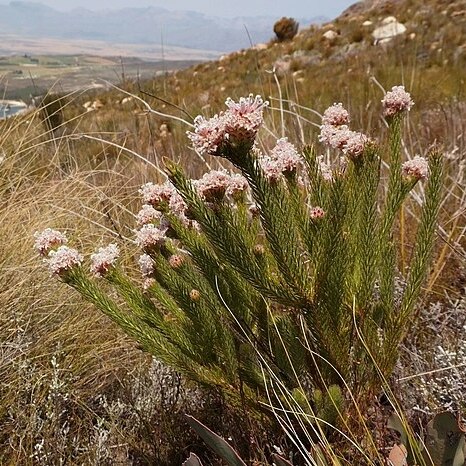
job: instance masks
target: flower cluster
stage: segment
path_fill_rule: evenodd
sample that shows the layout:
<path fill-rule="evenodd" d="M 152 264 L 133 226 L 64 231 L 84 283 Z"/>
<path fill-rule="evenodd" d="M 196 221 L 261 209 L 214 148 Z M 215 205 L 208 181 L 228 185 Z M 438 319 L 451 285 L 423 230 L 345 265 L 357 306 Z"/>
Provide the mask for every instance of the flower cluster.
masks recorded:
<path fill-rule="evenodd" d="M 248 97 L 241 97 L 238 103 L 229 98 L 224 102 L 228 108 L 224 115 L 225 123 L 225 131 L 229 139 L 233 139 L 238 142 L 253 141 L 257 133 L 263 122 L 263 108 L 267 106 L 269 102 L 264 102 L 260 95 L 254 97 L 251 93 Z"/>
<path fill-rule="evenodd" d="M 47 256 L 51 249 L 66 244 L 68 240 L 67 239 L 66 235 L 56 230 L 49 228 L 47 228 L 41 232 L 35 232 L 34 236 L 35 240 L 34 247 L 39 254 L 43 256 Z"/>
<path fill-rule="evenodd" d="M 200 197 L 207 202 L 213 202 L 217 200 L 221 200 L 225 194 L 230 181 L 230 177 L 226 171 L 221 171 L 213 170 L 206 173 L 199 179 L 194 181 L 193 183 Z"/>
<path fill-rule="evenodd" d="M 423 157 L 419 156 L 415 156 L 414 158 L 402 164 L 402 173 L 405 177 L 412 178 L 416 180 L 425 179 L 428 177 L 429 172 L 429 168 L 428 161 Z"/>
<path fill-rule="evenodd" d="M 140 230 L 136 231 L 136 244 L 140 247 L 145 251 L 150 251 L 155 249 L 159 247 L 164 244 L 166 238 L 164 232 L 153 224 L 145 224 Z"/>
<path fill-rule="evenodd" d="M 320 219 L 324 217 L 325 215 L 325 211 L 321 207 L 317 206 L 310 208 L 310 218 L 314 220 Z"/>
<path fill-rule="evenodd" d="M 205 173 L 202 178 L 193 181 L 193 183 L 200 197 L 207 202 L 214 202 L 223 199 L 226 193 L 234 199 L 238 199 L 248 188 L 248 184 L 245 178 L 239 174 L 234 174 L 230 175 L 226 170 L 219 171 L 213 170 L 212 171 Z"/>
<path fill-rule="evenodd" d="M 194 149 L 201 154 L 221 155 L 224 144 L 252 144 L 257 133 L 263 122 L 263 109 L 269 104 L 259 96 L 254 97 L 251 93 L 249 96 L 240 98 L 239 102 L 235 102 L 230 97 L 226 101 L 227 110 L 209 119 L 199 116 L 194 119 L 194 132 L 187 132 L 188 137 L 191 141 Z"/>
<path fill-rule="evenodd" d="M 153 259 L 147 254 L 142 254 L 139 258 L 138 262 L 140 269 L 142 275 L 144 279 L 143 288 L 147 289 L 155 283 L 155 279 L 153 277 L 155 271 Z"/>
<path fill-rule="evenodd" d="M 172 184 L 168 181 L 163 184 L 155 184 L 151 182 L 144 184 L 139 191 L 142 196 L 144 203 L 150 205 L 158 210 L 164 205 L 162 204 L 169 202 L 169 201 L 175 190 Z"/>
<path fill-rule="evenodd" d="M 139 225 L 154 224 L 158 223 L 161 230 L 166 231 L 169 226 L 169 222 L 161 213 L 168 211 L 175 215 L 187 226 L 195 227 L 194 222 L 188 219 L 186 215 L 187 211 L 187 205 L 171 183 L 168 181 L 162 184 L 155 184 L 151 182 L 144 184 L 139 191 L 142 197 L 144 204 L 136 217 Z"/>
<path fill-rule="evenodd" d="M 246 191 L 248 187 L 248 183 L 246 179 L 242 175 L 238 174 L 231 174 L 229 182 L 226 192 L 226 194 L 230 196 L 235 200 L 241 197 Z"/>
<path fill-rule="evenodd" d="M 113 267 L 120 254 L 119 248 L 116 244 L 112 243 L 105 247 L 99 248 L 97 252 L 91 255 L 91 265 L 90 269 L 93 275 L 98 277 L 102 277 L 108 272 L 111 267 Z"/>
<path fill-rule="evenodd" d="M 63 276 L 67 272 L 73 268 L 82 265 L 83 257 L 76 249 L 70 248 L 67 246 L 61 246 L 56 250 L 52 250 L 50 251 L 46 260 L 48 264 L 49 269 L 51 273 L 59 276 Z"/>
<path fill-rule="evenodd" d="M 369 138 L 362 133 L 358 132 L 350 131 L 349 136 L 343 148 L 343 153 L 350 159 L 355 159 L 363 153 L 367 143 L 369 142 Z"/>
<path fill-rule="evenodd" d="M 277 140 L 276 146 L 270 151 L 269 155 L 263 156 L 259 158 L 260 165 L 265 175 L 269 180 L 276 181 L 285 173 L 294 173 L 302 160 L 294 145 L 289 142 L 287 138 L 282 138 Z"/>
<path fill-rule="evenodd" d="M 162 215 L 160 211 L 156 210 L 152 205 L 148 204 L 144 204 L 139 212 L 138 211 L 137 217 L 137 221 L 139 225 L 144 225 L 149 223 L 153 223 L 155 221 L 160 219 Z"/>
<path fill-rule="evenodd" d="M 347 124 L 349 121 L 349 115 L 346 109 L 345 110 L 340 102 L 330 107 L 323 113 L 321 130 L 319 137 L 319 141 L 335 149 L 341 150 L 350 159 L 356 159 L 362 154 L 369 139 L 364 134 L 350 130 Z"/>
<path fill-rule="evenodd" d="M 169 263 L 170 267 L 174 269 L 178 269 L 183 265 L 185 261 L 183 257 L 184 256 L 182 256 L 178 254 L 172 254 L 169 259 Z"/>
<path fill-rule="evenodd" d="M 147 254 L 142 254 L 139 258 L 138 262 L 140 267 L 141 274 L 142 274 L 144 278 L 151 277 L 154 272 L 154 263 L 151 257 Z"/>
<path fill-rule="evenodd" d="M 325 127 L 327 125 L 332 126 L 336 126 L 347 125 L 349 122 L 349 114 L 347 110 L 343 108 L 342 103 L 335 103 L 330 107 L 326 109 L 322 118 L 322 123 Z"/>
<path fill-rule="evenodd" d="M 46 262 L 51 273 L 57 275 L 62 276 L 73 267 L 81 265 L 83 257 L 76 249 L 72 249 L 65 245 L 68 241 L 66 235 L 56 230 L 49 228 L 47 228 L 41 232 L 35 232 L 34 237 L 35 237 L 34 248 L 41 256 L 45 257 L 44 261 Z"/>
<path fill-rule="evenodd" d="M 391 91 L 387 92 L 381 102 L 383 106 L 383 112 L 384 116 L 388 117 L 392 117 L 402 112 L 410 110 L 414 104 L 409 93 L 405 91 L 404 86 L 394 86 Z"/>
<path fill-rule="evenodd" d="M 191 141 L 195 150 L 201 154 L 205 154 L 218 155 L 219 149 L 225 139 L 225 124 L 223 116 L 216 115 L 209 119 L 207 119 L 200 115 L 194 119 L 194 124 L 195 132 L 187 132 L 188 137 Z"/>

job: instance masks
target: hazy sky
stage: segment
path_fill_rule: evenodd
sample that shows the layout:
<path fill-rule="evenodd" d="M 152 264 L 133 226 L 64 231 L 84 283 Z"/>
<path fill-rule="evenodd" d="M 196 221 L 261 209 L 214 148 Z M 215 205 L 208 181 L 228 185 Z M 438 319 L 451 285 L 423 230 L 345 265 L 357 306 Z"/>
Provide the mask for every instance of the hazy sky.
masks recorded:
<path fill-rule="evenodd" d="M 331 18 L 335 17 L 347 7 L 357 1 L 355 0 L 246 0 L 129 0 L 35 0 L 39 2 L 60 10 L 66 10 L 80 6 L 95 10 L 107 8 L 158 6 L 171 10 L 193 10 L 212 15 L 223 16 L 255 16 L 259 15 L 286 16 L 309 18 L 322 15 Z M 9 3 L 5 0 L 0 0 L 0 3 Z"/>

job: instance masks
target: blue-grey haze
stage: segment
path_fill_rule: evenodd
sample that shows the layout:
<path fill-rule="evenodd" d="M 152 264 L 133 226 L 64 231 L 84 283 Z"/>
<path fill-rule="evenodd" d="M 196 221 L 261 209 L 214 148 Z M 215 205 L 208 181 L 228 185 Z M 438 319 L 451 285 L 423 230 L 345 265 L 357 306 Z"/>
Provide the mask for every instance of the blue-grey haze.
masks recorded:
<path fill-rule="evenodd" d="M 301 18 L 309 18 L 318 16 L 335 17 L 356 0 L 261 0 L 185 0 L 40 0 L 40 2 L 56 9 L 64 11 L 79 7 L 95 10 L 108 8 L 114 9 L 128 7 L 139 7 L 154 6 L 161 7 L 171 10 L 191 10 L 206 14 L 224 17 L 245 16 L 289 16 Z M 6 0 L 0 0 L 0 4 L 8 4 Z"/>

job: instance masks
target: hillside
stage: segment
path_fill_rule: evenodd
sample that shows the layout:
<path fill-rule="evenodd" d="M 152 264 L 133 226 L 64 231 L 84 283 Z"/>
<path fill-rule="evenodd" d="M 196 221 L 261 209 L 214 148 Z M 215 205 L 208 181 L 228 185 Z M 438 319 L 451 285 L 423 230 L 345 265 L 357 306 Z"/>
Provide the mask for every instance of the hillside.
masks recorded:
<path fill-rule="evenodd" d="M 425 147 L 437 140 L 445 141 L 451 150 L 465 154 L 464 137 L 454 141 L 445 134 L 455 120 L 454 127 L 464 130 L 464 106 L 465 92 L 464 71 L 466 60 L 466 4 L 465 0 L 425 2 L 418 0 L 368 0 L 355 4 L 333 21 L 322 25 L 303 28 L 293 40 L 281 43 L 273 41 L 225 55 L 218 60 L 205 63 L 153 80 L 140 83 L 127 82 L 122 86 L 126 91 L 135 93 L 159 111 L 185 118 L 177 107 L 194 116 L 200 113 L 210 114 L 220 111 L 227 96 L 235 98 L 250 93 L 259 94 L 271 99 L 272 117 L 277 125 L 280 104 L 276 99 L 282 94 L 285 115 L 296 112 L 304 119 L 319 124 L 319 119 L 305 108 L 322 112 L 330 103 L 342 101 L 349 109 L 365 106 L 366 111 L 355 114 L 353 118 L 357 126 L 367 131 L 382 124 L 378 116 L 378 105 L 383 94 L 380 85 L 387 89 L 402 82 L 412 93 L 417 103 L 411 117 Z M 138 147 L 149 148 L 156 142 L 134 133 L 139 131 L 118 108 L 108 114 L 104 106 L 98 116 L 99 122 L 110 120 L 106 123 L 118 129 L 120 121 L 138 141 Z M 112 102 L 122 99 L 120 93 L 113 91 L 98 96 L 112 108 Z M 390 38 L 376 39 L 378 29 L 388 27 L 388 31 L 402 32 Z M 304 124 L 306 134 L 316 135 L 315 125 Z M 96 95 L 91 94 L 78 99 L 78 105 Z M 300 140 L 299 131 L 294 121 L 291 125 Z M 168 119 L 153 117 L 159 124 Z M 82 121 L 83 131 L 87 126 L 86 121 Z M 91 118 L 91 127 L 97 130 Z M 178 124 L 172 129 L 177 132 Z"/>

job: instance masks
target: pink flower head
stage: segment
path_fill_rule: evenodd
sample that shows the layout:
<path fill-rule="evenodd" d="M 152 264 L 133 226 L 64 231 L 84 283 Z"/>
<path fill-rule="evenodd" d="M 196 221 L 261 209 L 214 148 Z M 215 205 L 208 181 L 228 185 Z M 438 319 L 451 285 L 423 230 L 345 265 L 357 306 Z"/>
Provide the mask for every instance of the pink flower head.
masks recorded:
<path fill-rule="evenodd" d="M 314 220 L 323 218 L 325 216 L 325 212 L 321 207 L 317 206 L 310 209 L 310 218 Z"/>
<path fill-rule="evenodd" d="M 392 117 L 397 114 L 405 111 L 409 111 L 412 107 L 414 103 L 409 93 L 405 91 L 404 86 L 394 86 L 391 91 L 387 92 L 382 100 L 383 108 L 383 112 L 384 116 L 388 117 Z"/>
<path fill-rule="evenodd" d="M 185 260 L 182 255 L 176 254 L 174 254 L 170 256 L 169 260 L 169 264 L 171 268 L 176 269 L 180 268 L 183 264 L 184 264 Z"/>
<path fill-rule="evenodd" d="M 277 181 L 283 173 L 293 173 L 296 169 L 301 161 L 301 157 L 298 153 L 294 145 L 288 142 L 287 138 L 282 138 L 277 140 L 276 146 L 271 150 L 269 155 L 260 157 L 259 162 L 263 170 L 265 175 L 270 181 Z"/>
<path fill-rule="evenodd" d="M 51 251 L 51 249 L 62 245 L 67 243 L 67 239 L 64 234 L 56 230 L 49 228 L 47 228 L 41 232 L 36 231 L 34 235 L 35 239 L 34 247 L 40 255 L 45 256 Z"/>
<path fill-rule="evenodd" d="M 258 95 L 254 97 L 252 93 L 247 97 L 241 97 L 238 103 L 229 98 L 225 102 L 228 108 L 224 115 L 225 132 L 228 138 L 232 139 L 236 142 L 248 142 L 252 143 L 259 129 L 263 123 L 263 110 L 268 105 L 268 101 L 263 101 L 262 97 Z"/>
<path fill-rule="evenodd" d="M 151 182 L 144 184 L 139 191 L 142 196 L 144 203 L 152 206 L 156 209 L 159 209 L 163 203 L 165 203 L 169 201 L 175 189 L 171 183 L 167 181 L 163 184 L 155 184 Z"/>
<path fill-rule="evenodd" d="M 207 202 L 212 202 L 216 200 L 220 200 L 223 198 L 230 183 L 230 177 L 226 171 L 219 171 L 213 170 L 204 174 L 201 179 L 194 181 L 194 185 L 200 197 Z"/>
<path fill-rule="evenodd" d="M 402 173 L 405 177 L 412 178 L 417 179 L 415 180 L 425 179 L 428 177 L 429 171 L 428 161 L 423 157 L 419 156 L 415 156 L 413 159 L 403 163 L 402 168 Z"/>
<path fill-rule="evenodd" d="M 238 200 L 248 188 L 248 183 L 246 179 L 242 175 L 238 174 L 234 174 L 230 176 L 229 184 L 227 188 L 226 193 L 234 199 Z"/>
<path fill-rule="evenodd" d="M 142 228 L 136 232 L 136 244 L 140 247 L 145 251 L 149 251 L 161 246 L 164 243 L 165 239 L 164 233 L 158 228 L 152 224 L 147 224 L 142 226 Z"/>
<path fill-rule="evenodd" d="M 224 143 L 228 141 L 236 143 L 253 143 L 256 134 L 263 122 L 263 110 L 268 104 L 259 96 L 254 97 L 252 94 L 247 97 L 241 97 L 238 103 L 229 98 L 226 101 L 227 110 L 209 119 L 202 116 L 197 116 L 194 121 L 194 132 L 187 131 L 188 137 L 191 141 L 194 149 L 202 154 L 206 153 L 212 155 L 222 155 L 222 147 Z"/>
<path fill-rule="evenodd" d="M 147 254 L 142 254 L 139 258 L 138 262 L 142 276 L 145 278 L 150 278 L 153 274 L 155 270 L 154 265 L 154 263 L 151 257 Z"/>
<path fill-rule="evenodd" d="M 91 255 L 91 265 L 90 269 L 93 274 L 98 277 L 102 277 L 108 272 L 111 267 L 113 267 L 120 254 L 119 248 L 116 244 L 112 243 L 105 247 L 98 248 L 98 252 Z"/>
<path fill-rule="evenodd" d="M 342 150 L 351 136 L 353 132 L 349 130 L 348 126 L 344 125 L 337 127 L 330 125 L 321 125 L 321 131 L 319 137 L 319 141 L 335 149 Z"/>
<path fill-rule="evenodd" d="M 348 111 L 344 108 L 341 103 L 335 103 L 330 107 L 326 109 L 322 118 L 322 125 L 325 126 L 329 125 L 332 126 L 336 126 L 347 125 L 349 122 L 349 115 Z"/>
<path fill-rule="evenodd" d="M 46 261 L 48 264 L 49 269 L 51 273 L 59 276 L 63 276 L 65 274 L 70 270 L 75 267 L 80 266 L 83 260 L 83 256 L 75 249 L 70 248 L 66 246 L 61 246 L 56 250 L 51 250 Z"/>
<path fill-rule="evenodd" d="M 343 147 L 343 152 L 349 159 L 354 159 L 360 156 L 364 151 L 365 147 L 369 140 L 364 134 L 359 132 L 349 131 L 348 134 L 349 137 Z"/>
<path fill-rule="evenodd" d="M 259 159 L 259 163 L 263 171 L 266 178 L 270 181 L 276 182 L 281 178 L 282 174 L 282 167 L 280 163 L 276 160 L 268 156 L 263 156 Z"/>
<path fill-rule="evenodd" d="M 219 114 L 209 119 L 207 119 L 200 115 L 194 119 L 194 132 L 187 132 L 188 137 L 191 141 L 194 149 L 201 154 L 220 155 L 220 148 L 225 138 L 225 120 L 223 114 Z"/>
<path fill-rule="evenodd" d="M 152 223 L 155 221 L 160 219 L 162 214 L 149 204 L 145 204 L 141 207 L 143 208 L 138 212 L 137 217 L 137 221 L 139 225 L 143 225 L 145 224 Z"/>
<path fill-rule="evenodd" d="M 298 153 L 294 145 L 288 142 L 288 138 L 282 138 L 277 140 L 276 146 L 272 150 L 270 153 L 270 157 L 278 162 L 281 168 L 282 172 L 294 172 L 301 161 L 301 157 Z"/>

